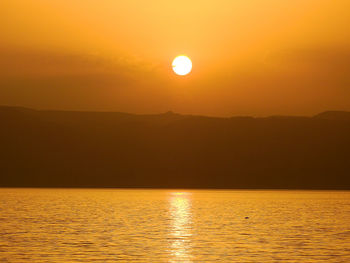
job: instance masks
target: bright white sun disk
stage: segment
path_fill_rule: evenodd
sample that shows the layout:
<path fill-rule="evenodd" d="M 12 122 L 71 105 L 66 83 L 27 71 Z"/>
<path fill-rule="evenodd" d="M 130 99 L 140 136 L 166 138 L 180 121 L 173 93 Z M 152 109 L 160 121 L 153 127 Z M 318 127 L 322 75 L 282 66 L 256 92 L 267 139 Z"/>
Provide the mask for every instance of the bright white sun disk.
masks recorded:
<path fill-rule="evenodd" d="M 172 65 L 174 72 L 178 75 L 184 76 L 190 73 L 192 69 L 192 63 L 190 59 L 186 56 L 183 55 L 179 56 L 178 56 L 173 60 Z"/>

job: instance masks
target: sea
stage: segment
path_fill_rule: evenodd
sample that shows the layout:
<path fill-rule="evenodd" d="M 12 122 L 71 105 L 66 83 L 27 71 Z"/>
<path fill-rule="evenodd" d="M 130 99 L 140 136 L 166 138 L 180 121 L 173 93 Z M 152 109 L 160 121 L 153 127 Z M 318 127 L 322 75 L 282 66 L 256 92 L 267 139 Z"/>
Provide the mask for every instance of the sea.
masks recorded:
<path fill-rule="evenodd" d="M 191 262 L 311 262 L 350 262 L 350 191 L 229 190 L 133 189 L 30 189 L 1 188 L 0 193 L 0 262 L 51 262 Z"/>

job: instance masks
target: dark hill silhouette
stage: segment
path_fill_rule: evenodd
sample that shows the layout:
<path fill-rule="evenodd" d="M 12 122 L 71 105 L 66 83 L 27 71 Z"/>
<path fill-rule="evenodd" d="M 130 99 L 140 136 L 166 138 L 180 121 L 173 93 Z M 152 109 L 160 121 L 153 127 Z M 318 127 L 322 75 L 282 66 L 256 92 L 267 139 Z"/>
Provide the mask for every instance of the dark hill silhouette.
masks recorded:
<path fill-rule="evenodd" d="M 155 115 L 141 115 L 107 112 L 38 111 L 24 108 L 8 107 L 0 107 L 0 186 L 5 187 L 158 187 L 181 188 L 277 188 L 300 189 L 350 189 L 350 112 L 328 112 L 319 114 L 313 117 L 296 117 L 276 116 L 265 118 L 242 117 L 220 118 L 176 114 L 171 112 Z"/>
<path fill-rule="evenodd" d="M 340 111 L 328 111 L 321 113 L 315 116 L 315 118 L 325 119 L 332 120 L 339 120 L 350 121 L 350 112 Z"/>

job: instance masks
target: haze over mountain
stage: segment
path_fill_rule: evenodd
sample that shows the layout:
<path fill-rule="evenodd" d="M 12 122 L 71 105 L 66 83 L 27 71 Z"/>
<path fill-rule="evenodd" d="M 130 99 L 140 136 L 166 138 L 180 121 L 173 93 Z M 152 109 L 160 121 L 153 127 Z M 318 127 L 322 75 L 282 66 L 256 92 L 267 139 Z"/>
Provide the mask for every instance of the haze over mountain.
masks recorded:
<path fill-rule="evenodd" d="M 264 118 L 243 117 L 219 118 L 201 116 L 181 115 L 170 112 L 152 115 L 138 115 L 114 112 L 43 111 L 14 107 L 0 107 L 0 186 L 31 187 L 158 187 L 181 188 L 274 188 L 307 189 L 350 189 L 350 112 L 325 112 L 312 117 L 273 116 Z"/>
<path fill-rule="evenodd" d="M 24 106 L 37 109 L 91 111 L 116 111 L 140 114 L 165 112 L 169 109 L 184 114 L 227 117 L 235 115 L 267 116 L 272 115 L 313 115 L 327 109 L 350 111 L 350 29 L 350 0 L 297 0 L 289 1 L 267 0 L 220 0 L 216 1 L 188 0 L 167 1 L 161 0 L 136 1 L 124 0 L 73 0 L 0 0 L 0 105 Z M 186 78 L 174 75 L 171 63 L 175 57 L 182 54 L 189 56 L 193 63 L 193 70 Z"/>

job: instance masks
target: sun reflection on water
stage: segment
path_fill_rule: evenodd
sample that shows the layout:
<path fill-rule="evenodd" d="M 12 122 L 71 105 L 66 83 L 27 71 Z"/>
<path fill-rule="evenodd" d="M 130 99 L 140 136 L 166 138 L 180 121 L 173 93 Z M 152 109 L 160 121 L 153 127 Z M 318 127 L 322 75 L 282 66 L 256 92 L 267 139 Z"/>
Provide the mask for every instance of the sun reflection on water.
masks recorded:
<path fill-rule="evenodd" d="M 192 216 L 191 207 L 192 203 L 191 198 L 191 194 L 184 192 L 175 192 L 170 194 L 169 200 L 170 206 L 171 226 L 170 230 L 171 240 L 171 250 L 172 258 L 169 262 L 191 262 L 191 247 L 192 225 Z"/>

